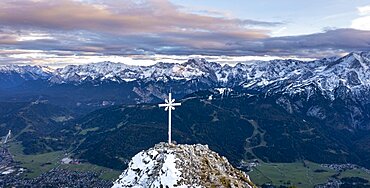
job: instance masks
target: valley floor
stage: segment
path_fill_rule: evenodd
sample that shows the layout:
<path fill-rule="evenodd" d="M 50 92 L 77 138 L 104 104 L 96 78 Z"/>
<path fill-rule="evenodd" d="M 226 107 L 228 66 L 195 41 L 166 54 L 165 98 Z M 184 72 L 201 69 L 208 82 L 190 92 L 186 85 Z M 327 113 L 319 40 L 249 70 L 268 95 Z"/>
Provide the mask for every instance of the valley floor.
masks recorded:
<path fill-rule="evenodd" d="M 62 163 L 62 159 L 66 158 L 66 154 L 62 152 L 51 152 L 43 154 L 31 155 L 25 155 L 22 151 L 22 147 L 20 143 L 11 143 L 8 148 L 1 148 L 2 152 L 0 158 L 0 168 L 1 172 L 0 177 L 0 187 L 22 187 L 26 186 L 30 187 L 47 186 L 53 186 L 58 185 L 58 187 L 111 187 L 113 180 L 117 179 L 120 172 L 106 168 L 91 164 L 82 162 L 66 164 Z"/>
<path fill-rule="evenodd" d="M 267 185 L 273 185 L 277 187 L 281 186 L 290 187 L 308 188 L 317 187 L 329 187 L 334 184 L 339 187 L 349 187 L 346 185 L 350 184 L 350 187 L 370 187 L 369 183 L 370 179 L 370 171 L 352 164 L 340 165 L 322 165 L 307 161 L 301 161 L 303 162 L 287 163 L 262 163 L 252 168 L 252 171 L 247 173 L 250 175 L 252 181 L 258 185 L 268 187 Z"/>

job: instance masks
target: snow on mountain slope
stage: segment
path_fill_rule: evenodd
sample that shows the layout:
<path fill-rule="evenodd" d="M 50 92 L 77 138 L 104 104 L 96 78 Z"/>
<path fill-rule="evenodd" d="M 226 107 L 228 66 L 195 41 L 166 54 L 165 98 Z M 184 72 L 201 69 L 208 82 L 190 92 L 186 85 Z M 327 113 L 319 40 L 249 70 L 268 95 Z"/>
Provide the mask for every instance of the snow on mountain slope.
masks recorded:
<path fill-rule="evenodd" d="M 150 150 L 143 151 L 134 156 L 129 164 L 129 166 L 114 183 L 113 188 L 130 187 L 137 188 L 146 187 L 150 188 L 159 187 L 177 187 L 181 188 L 192 187 L 228 187 L 232 185 L 234 187 L 254 187 L 254 185 L 245 173 L 234 168 L 230 165 L 226 158 L 220 156 L 216 153 L 208 149 L 208 147 L 203 145 L 171 145 L 164 143 L 160 143 L 149 149 Z"/>
<path fill-rule="evenodd" d="M 55 83 L 74 82 L 79 82 L 91 79 L 119 81 L 149 80 L 154 81 L 169 81 L 167 79 L 178 80 L 208 79 L 220 86 L 225 86 L 232 87 L 242 85 L 246 88 L 260 88 L 275 85 L 283 86 L 290 90 L 295 91 L 300 87 L 312 83 L 316 85 L 323 90 L 331 92 L 341 84 L 354 89 L 363 86 L 370 86 L 370 81 L 369 66 L 370 62 L 369 53 L 353 53 L 341 58 L 332 58 L 306 62 L 295 60 L 275 60 L 266 62 L 262 61 L 258 61 L 246 63 L 240 63 L 233 67 L 226 65 L 222 66 L 213 62 L 208 62 L 203 59 L 192 59 L 187 62 L 180 64 L 160 63 L 150 66 L 131 66 L 122 64 L 107 62 L 76 66 L 72 65 L 56 71 L 50 80 Z"/>
<path fill-rule="evenodd" d="M 23 66 L 13 65 L 3 65 L 5 66 L 0 66 L 0 74 L 18 74 L 25 78 L 32 79 L 49 78 L 54 71 L 54 70 L 49 67 L 45 66 L 33 66 L 27 65 Z"/>
<path fill-rule="evenodd" d="M 197 64 L 200 61 L 206 62 L 203 60 L 190 60 L 186 63 L 180 64 L 162 63 L 158 63 L 154 65 L 150 66 L 135 66 L 118 63 L 106 62 L 75 66 L 77 65 L 71 65 L 61 69 L 58 69 L 50 80 L 55 83 L 74 82 L 78 82 L 83 81 L 89 78 L 93 79 L 118 81 L 151 80 L 160 81 L 158 80 L 167 81 L 168 77 L 175 80 L 182 80 L 180 79 L 189 80 L 198 77 L 205 77 L 209 76 L 208 69 L 205 69 L 204 66 Z"/>
<path fill-rule="evenodd" d="M 28 81 L 40 80 L 46 80 L 50 78 L 50 77 L 53 72 L 49 67 L 39 66 L 32 66 L 28 65 L 24 66 L 12 65 L 6 65 L 4 66 L 0 66 L 0 89 L 6 89 L 18 87 L 23 85 L 24 83 Z M 3 94 L 7 94 L 4 91 Z"/>
<path fill-rule="evenodd" d="M 349 91 L 358 96 L 365 91 L 370 91 L 370 52 L 360 52 L 358 53 L 351 53 L 341 58 L 327 58 L 319 60 L 306 62 L 295 60 L 285 60 L 257 61 L 245 63 L 240 63 L 232 67 L 228 65 L 221 66 L 220 64 L 213 62 L 208 62 L 204 59 L 191 59 L 186 62 L 181 64 L 167 63 L 160 63 L 150 66 L 135 66 L 118 63 L 106 62 L 82 65 L 71 65 L 58 69 L 53 72 L 48 71 L 44 71 L 45 67 L 31 66 L 0 66 L 0 72 L 11 71 L 22 73 L 28 72 L 33 75 L 33 79 L 40 77 L 44 78 L 49 76 L 49 80 L 52 84 L 71 83 L 77 84 L 94 80 L 101 81 L 107 80 L 120 83 L 138 81 L 142 81 L 146 82 L 151 81 L 155 82 L 160 81 L 164 82 L 175 81 L 191 81 L 203 83 L 210 87 L 231 87 L 242 86 L 247 89 L 263 91 L 283 92 L 293 94 L 304 92 L 308 92 L 314 87 L 320 89 L 321 93 L 334 99 L 335 90 L 340 87 L 346 87 Z"/>

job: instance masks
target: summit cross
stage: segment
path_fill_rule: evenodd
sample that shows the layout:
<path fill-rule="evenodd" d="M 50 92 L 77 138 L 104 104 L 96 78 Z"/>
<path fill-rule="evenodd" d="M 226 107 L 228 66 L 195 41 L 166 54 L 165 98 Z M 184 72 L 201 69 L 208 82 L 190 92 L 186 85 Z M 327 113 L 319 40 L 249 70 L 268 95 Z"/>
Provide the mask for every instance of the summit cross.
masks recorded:
<path fill-rule="evenodd" d="M 172 96 L 170 92 L 168 98 L 169 99 L 165 99 L 165 104 L 159 104 L 159 107 L 165 107 L 165 111 L 168 111 L 168 143 L 171 144 L 171 111 L 174 110 L 175 110 L 175 106 L 181 106 L 181 103 L 174 103 L 175 101 L 175 99 L 172 99 Z"/>

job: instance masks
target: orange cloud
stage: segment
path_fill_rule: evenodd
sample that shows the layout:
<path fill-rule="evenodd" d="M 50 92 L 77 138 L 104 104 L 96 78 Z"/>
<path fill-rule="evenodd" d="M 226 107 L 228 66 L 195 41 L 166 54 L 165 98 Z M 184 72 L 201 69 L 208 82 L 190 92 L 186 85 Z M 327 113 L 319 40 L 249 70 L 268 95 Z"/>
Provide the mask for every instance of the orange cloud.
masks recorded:
<path fill-rule="evenodd" d="M 149 0 L 139 4 L 134 1 L 111 1 L 104 4 L 92 4 L 84 2 L 68 0 L 48 1 L 16 1 L 5 0 L 0 2 L 0 23 L 5 25 L 16 26 L 26 26 L 40 28 L 74 30 L 86 30 L 96 32 L 101 32 L 112 33 L 122 35 L 152 34 L 153 35 L 165 33 L 180 33 L 184 31 L 192 33 L 217 33 L 219 32 L 232 34 L 234 32 L 238 33 L 240 38 L 255 38 L 267 37 L 268 30 L 247 29 L 248 24 L 256 25 L 260 24 L 264 25 L 268 24 L 275 25 L 279 23 L 260 22 L 251 20 L 232 19 L 194 14 L 180 11 L 178 7 L 165 0 Z"/>
<path fill-rule="evenodd" d="M 47 54 L 55 54 L 57 60 L 61 57 L 76 58 L 76 56 L 112 56 L 149 55 L 157 54 L 168 55 L 224 55 L 228 56 L 261 55 L 315 57 L 346 51 L 365 50 L 370 50 L 370 31 L 363 31 L 352 29 L 339 29 L 306 35 L 279 37 L 269 37 L 271 32 L 269 26 L 275 26 L 281 23 L 231 18 L 225 15 L 203 14 L 192 13 L 166 0 L 144 0 L 140 1 L 130 0 L 107 0 L 103 1 L 94 0 L 0 0 L 0 51 L 17 49 L 22 50 L 39 50 Z M 7 61 L 13 57 L 7 57 L 6 53 L 0 54 Z"/>

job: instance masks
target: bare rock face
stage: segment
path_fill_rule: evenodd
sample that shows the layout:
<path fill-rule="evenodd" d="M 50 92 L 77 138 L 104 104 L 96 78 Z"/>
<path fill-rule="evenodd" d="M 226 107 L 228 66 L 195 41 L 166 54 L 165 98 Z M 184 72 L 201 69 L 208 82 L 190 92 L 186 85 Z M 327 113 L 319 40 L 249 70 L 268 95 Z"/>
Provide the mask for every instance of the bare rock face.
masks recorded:
<path fill-rule="evenodd" d="M 135 155 L 129 164 L 129 166 L 114 183 L 113 188 L 126 187 L 146 187 L 150 188 L 159 187 L 183 187 L 232 187 L 249 188 L 256 187 L 250 180 L 248 175 L 232 166 L 225 157 L 221 157 L 217 153 L 210 150 L 207 145 L 170 145 L 166 143 L 160 143 L 151 148 Z"/>

